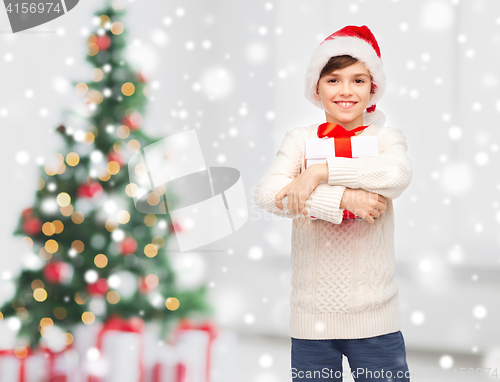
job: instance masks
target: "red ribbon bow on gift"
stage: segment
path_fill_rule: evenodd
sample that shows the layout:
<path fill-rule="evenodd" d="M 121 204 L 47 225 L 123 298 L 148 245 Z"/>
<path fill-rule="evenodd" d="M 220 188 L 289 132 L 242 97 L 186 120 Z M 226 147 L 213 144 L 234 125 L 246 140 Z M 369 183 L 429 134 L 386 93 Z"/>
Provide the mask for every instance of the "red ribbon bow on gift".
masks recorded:
<path fill-rule="evenodd" d="M 368 127 L 369 125 L 364 126 L 360 126 L 356 128 L 351 130 L 347 130 L 342 126 L 338 124 L 330 122 L 326 122 L 319 125 L 318 128 L 317 134 L 319 138 L 334 138 L 335 152 L 335 157 L 343 157 L 352 158 L 351 143 L 350 138 L 354 136 L 356 132 L 361 131 Z"/>
<path fill-rule="evenodd" d="M 342 126 L 338 124 L 330 122 L 326 122 L 319 125 L 318 128 L 317 134 L 320 139 L 326 137 L 330 138 L 335 137 L 348 137 L 355 136 L 355 132 L 363 130 L 370 125 L 360 126 L 356 128 L 351 130 L 347 130 Z"/>
<path fill-rule="evenodd" d="M 121 316 L 115 315 L 111 315 L 104 323 L 99 334 L 98 339 L 97 347 L 101 349 L 102 343 L 102 338 L 106 331 L 112 330 L 129 332 L 142 333 L 144 329 L 144 322 L 142 318 L 138 317 L 134 317 L 127 319 L 122 318 Z"/>

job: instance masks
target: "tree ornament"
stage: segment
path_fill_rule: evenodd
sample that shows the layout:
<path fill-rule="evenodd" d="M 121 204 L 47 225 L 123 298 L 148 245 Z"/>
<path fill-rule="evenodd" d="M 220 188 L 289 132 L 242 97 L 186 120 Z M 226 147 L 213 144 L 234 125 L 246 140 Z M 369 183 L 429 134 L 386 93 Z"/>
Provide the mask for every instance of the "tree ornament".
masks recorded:
<path fill-rule="evenodd" d="M 101 196 L 99 195 L 103 192 L 103 188 L 99 183 L 94 182 L 90 184 L 86 183 L 79 186 L 76 193 L 77 197 L 86 198 L 91 198 L 95 196 Z"/>
<path fill-rule="evenodd" d="M 184 230 L 182 230 L 182 226 L 178 223 L 173 221 L 171 221 L 169 225 L 169 231 L 171 232 L 180 233 Z"/>
<path fill-rule="evenodd" d="M 73 271 L 72 267 L 68 264 L 63 261 L 55 260 L 48 263 L 43 269 L 42 273 L 45 280 L 53 284 L 67 284 L 71 279 Z"/>
<path fill-rule="evenodd" d="M 23 210 L 21 215 L 23 219 L 30 217 L 34 215 L 34 209 L 32 208 L 27 208 Z"/>
<path fill-rule="evenodd" d="M 42 224 L 41 220 L 36 217 L 29 217 L 25 220 L 24 220 L 22 224 L 23 230 L 27 235 L 32 236 L 36 235 L 40 233 L 42 228 Z"/>
<path fill-rule="evenodd" d="M 131 237 L 126 237 L 121 243 L 121 252 L 120 250 L 121 255 L 126 256 L 134 253 L 137 249 L 137 243 L 135 239 Z"/>
<path fill-rule="evenodd" d="M 107 154 L 107 158 L 108 162 L 114 161 L 118 163 L 121 166 L 119 167 L 123 167 L 124 163 L 122 159 L 121 155 L 113 150 L 112 150 Z"/>
<path fill-rule="evenodd" d="M 111 40 L 109 36 L 105 35 L 101 36 L 98 36 L 96 40 L 96 44 L 99 48 L 99 50 L 103 51 L 107 50 L 110 46 L 111 44 Z"/>
<path fill-rule="evenodd" d="M 121 122 L 128 127 L 133 131 L 135 131 L 139 129 L 142 123 L 142 116 L 139 112 L 135 111 L 131 113 L 127 113 L 122 119 Z"/>
<path fill-rule="evenodd" d="M 158 279 L 156 275 L 149 275 L 147 276 L 143 276 L 139 279 L 138 280 L 138 285 L 140 293 L 144 294 L 144 295 L 152 292 L 157 289 L 158 285 Z M 156 280 L 152 277 L 156 276 Z"/>
<path fill-rule="evenodd" d="M 96 282 L 88 284 L 87 287 L 87 293 L 92 296 L 93 295 L 99 295 L 103 296 L 108 292 L 109 288 L 108 284 L 107 279 L 103 278 L 99 278 Z"/>

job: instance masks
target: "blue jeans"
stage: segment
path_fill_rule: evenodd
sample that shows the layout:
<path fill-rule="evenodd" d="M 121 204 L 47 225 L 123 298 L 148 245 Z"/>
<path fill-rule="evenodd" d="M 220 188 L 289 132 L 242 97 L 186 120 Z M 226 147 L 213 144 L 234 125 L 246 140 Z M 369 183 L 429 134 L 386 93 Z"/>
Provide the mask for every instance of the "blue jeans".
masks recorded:
<path fill-rule="evenodd" d="M 312 340 L 291 338 L 291 374 L 293 382 L 332 381 L 342 382 L 342 353 L 347 357 L 354 381 L 359 382 L 410 382 L 410 374 L 406 360 L 406 351 L 403 334 L 399 331 L 392 333 L 373 337 L 357 339 L 336 339 Z"/>

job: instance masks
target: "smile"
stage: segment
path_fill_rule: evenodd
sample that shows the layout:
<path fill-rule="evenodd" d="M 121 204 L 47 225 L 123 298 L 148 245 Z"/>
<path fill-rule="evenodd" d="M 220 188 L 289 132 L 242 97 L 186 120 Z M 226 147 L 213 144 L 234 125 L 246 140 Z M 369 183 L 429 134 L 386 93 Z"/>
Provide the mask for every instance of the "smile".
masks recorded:
<path fill-rule="evenodd" d="M 357 103 L 355 102 L 335 102 L 338 106 L 344 109 L 348 109 L 352 107 Z"/>

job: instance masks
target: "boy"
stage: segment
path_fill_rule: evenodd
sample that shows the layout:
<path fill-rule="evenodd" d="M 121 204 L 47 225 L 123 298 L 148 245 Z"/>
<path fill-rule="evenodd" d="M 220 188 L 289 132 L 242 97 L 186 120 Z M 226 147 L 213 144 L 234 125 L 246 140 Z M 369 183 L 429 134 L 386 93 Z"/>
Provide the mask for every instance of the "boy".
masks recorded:
<path fill-rule="evenodd" d="M 405 344 L 401 331 L 398 288 L 393 272 L 395 268 L 393 199 L 398 198 L 408 186 L 412 177 L 412 166 L 407 154 L 406 138 L 399 128 L 384 127 L 385 115 L 375 108 L 385 89 L 385 78 L 378 43 L 368 27 L 347 26 L 327 37 L 314 51 L 306 72 L 305 83 L 306 98 L 325 111 L 326 122 L 305 127 L 297 127 L 287 132 L 274 161 L 257 185 L 255 199 L 257 206 L 277 215 L 293 219 L 291 260 L 293 272 L 292 279 L 290 334 L 293 381 L 342 381 L 342 355 L 346 355 L 355 381 L 409 381 Z M 304 145 L 306 139 L 320 137 L 333 128 L 334 136 L 378 136 L 380 155 L 360 158 L 329 157 L 326 164 L 316 164 L 304 169 Z M 345 209 L 363 219 L 343 219 Z"/>

